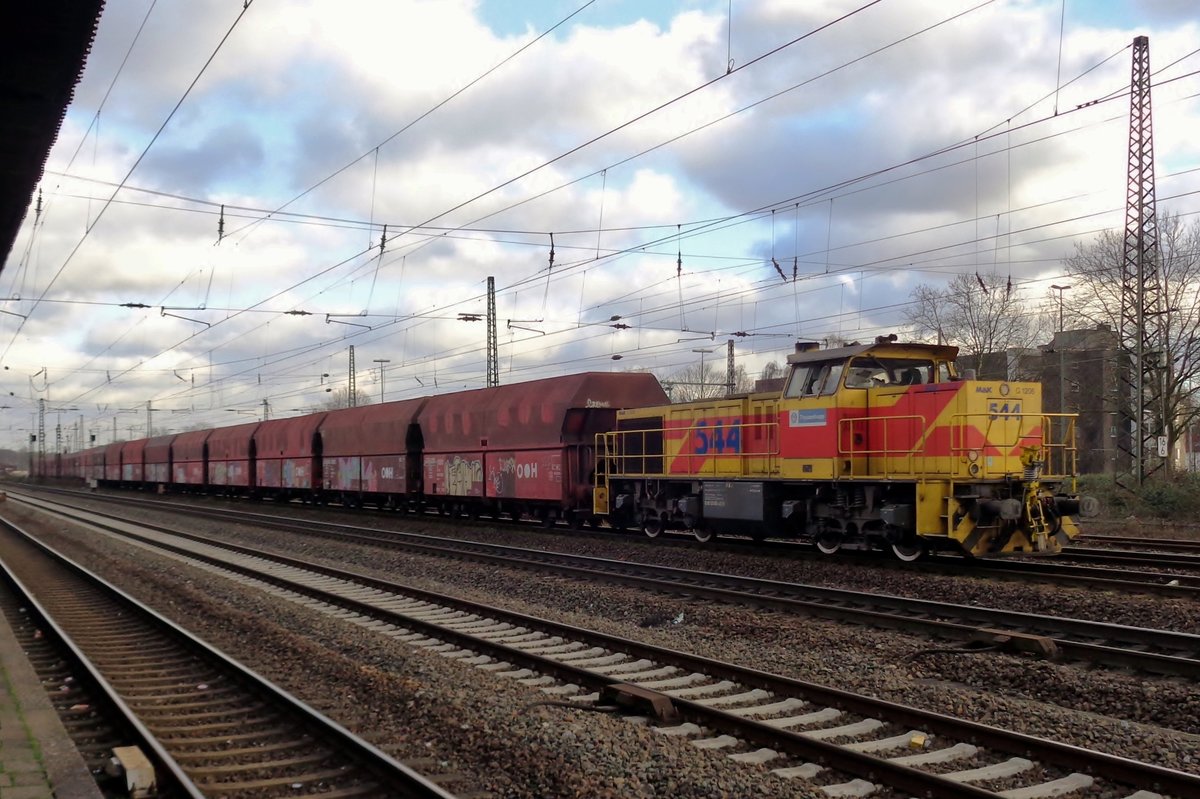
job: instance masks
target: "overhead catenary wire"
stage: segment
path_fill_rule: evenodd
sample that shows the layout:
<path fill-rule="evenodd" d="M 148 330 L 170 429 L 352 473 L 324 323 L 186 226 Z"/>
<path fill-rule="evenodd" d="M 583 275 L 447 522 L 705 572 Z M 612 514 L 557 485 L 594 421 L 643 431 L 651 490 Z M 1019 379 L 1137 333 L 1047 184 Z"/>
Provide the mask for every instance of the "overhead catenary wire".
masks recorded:
<path fill-rule="evenodd" d="M 547 280 L 549 280 L 549 275 L 547 275 Z M 827 247 L 827 251 L 828 253 L 828 249 Z"/>
<path fill-rule="evenodd" d="M 136 46 L 157 3 L 157 0 L 151 1 L 139 25 L 107 87 L 91 119 L 87 128 L 82 135 L 68 162 L 66 170 L 69 171 L 88 139 L 93 130 L 98 128 L 101 114 L 113 90 L 124 71 L 130 57 Z M 26 255 L 32 248 L 33 240 L 36 229 L 36 225 L 32 230 Z M 46 214 L 51 209 L 47 205 Z M 94 138 L 98 141 L 98 135 Z"/>
<path fill-rule="evenodd" d="M 453 353 L 437 352 L 416 360 L 419 362 L 431 362 L 436 363 L 439 358 L 450 357 Z M 898 307 L 910 304 L 910 302 L 906 302 L 881 307 Z M 469 353 L 478 351 L 478 347 L 474 346 L 463 351 Z M 558 335 L 567 331 L 558 331 Z M 662 328 L 669 331 L 672 328 Z M 869 311 L 879 309 L 865 309 Z M 836 318 L 843 318 L 840 314 Z M 443 388 L 446 386 L 443 382 Z"/>
<path fill-rule="evenodd" d="M 410 121 L 376 145 L 372 150 L 362 154 L 312 185 L 264 217 L 234 232 L 240 233 L 280 212 L 355 165 L 368 156 L 372 151 L 376 152 L 419 123 L 488 77 L 562 26 L 593 4 L 597 0 L 587 0 L 583 4 L 553 25 L 494 65 Z"/>
<path fill-rule="evenodd" d="M 243 7 L 195 76 L 128 171 L 120 183 L 89 225 L 29 310 L 30 316 L 34 313 L 40 303 L 69 265 L 107 209 L 123 185 L 132 175 L 145 158 L 168 125 L 207 70 L 253 4 L 254 0 L 244 0 Z M 0 355 L 0 361 L 4 360 L 26 323 L 26 318 L 17 327 L 8 343 Z"/>

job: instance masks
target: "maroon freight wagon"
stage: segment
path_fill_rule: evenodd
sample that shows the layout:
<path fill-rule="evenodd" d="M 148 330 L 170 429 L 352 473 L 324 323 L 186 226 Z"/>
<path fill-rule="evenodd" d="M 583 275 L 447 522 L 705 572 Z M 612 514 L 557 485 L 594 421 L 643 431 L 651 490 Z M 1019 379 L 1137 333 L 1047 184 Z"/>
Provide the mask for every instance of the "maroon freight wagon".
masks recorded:
<path fill-rule="evenodd" d="M 252 434 L 255 448 L 256 489 L 261 493 L 275 495 L 285 498 L 290 495 L 311 496 L 320 488 L 321 480 L 320 462 L 321 450 L 317 438 L 317 429 L 327 414 L 325 412 L 296 417 L 263 421 Z"/>
<path fill-rule="evenodd" d="M 124 442 L 115 442 L 105 446 L 103 458 L 104 462 L 103 473 L 103 480 L 112 483 L 118 483 L 121 479 L 121 452 Z"/>
<path fill-rule="evenodd" d="M 323 487 L 325 491 L 338 494 L 343 502 L 356 504 L 362 501 L 405 507 L 405 496 L 419 494 L 421 487 L 420 454 L 420 437 L 415 425 L 416 416 L 427 399 L 408 400 L 329 411 L 319 426 L 319 439 L 323 469 Z"/>
<path fill-rule="evenodd" d="M 235 426 L 215 429 L 210 434 L 207 441 L 208 455 L 208 480 L 210 488 L 227 487 L 231 489 L 253 488 L 254 475 L 252 470 L 253 446 L 253 434 L 261 423 L 253 422 Z"/>
<path fill-rule="evenodd" d="M 120 451 L 121 473 L 121 482 L 126 483 L 141 483 L 144 479 L 143 460 L 145 447 L 148 439 L 138 439 L 122 443 Z"/>
<path fill-rule="evenodd" d="M 172 443 L 177 437 L 176 433 L 152 438 L 146 441 L 143 455 L 144 463 L 144 481 L 153 484 L 164 485 L 171 481 L 171 457 Z"/>
<path fill-rule="evenodd" d="M 83 453 L 84 459 L 84 479 L 89 482 L 94 480 L 98 482 L 105 479 L 104 472 L 104 462 L 106 447 L 100 446 L 88 449 Z"/>
<path fill-rule="evenodd" d="M 423 442 L 423 488 L 426 501 L 456 512 L 473 512 L 482 507 L 493 513 L 534 516 L 549 522 L 564 516 L 576 521 L 590 514 L 595 433 L 615 428 L 616 409 L 669 403 L 655 376 L 645 373 L 585 373 L 431 397 L 417 415 Z"/>
<path fill-rule="evenodd" d="M 207 442 L 212 430 L 197 430 L 178 434 L 171 445 L 172 467 L 171 483 L 176 487 L 203 489 L 207 483 L 206 466 Z"/>

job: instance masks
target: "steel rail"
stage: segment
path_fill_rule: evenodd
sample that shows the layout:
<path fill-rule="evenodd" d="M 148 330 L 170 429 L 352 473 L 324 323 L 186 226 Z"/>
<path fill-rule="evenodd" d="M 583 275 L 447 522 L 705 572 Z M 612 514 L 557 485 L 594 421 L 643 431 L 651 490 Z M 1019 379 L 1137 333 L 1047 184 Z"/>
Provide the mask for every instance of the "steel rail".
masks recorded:
<path fill-rule="evenodd" d="M 794 695 L 869 717 L 885 718 L 892 723 L 914 727 L 1011 754 L 1032 757 L 1049 764 L 1079 770 L 1122 784 L 1185 796 L 1200 792 L 1200 776 L 907 706 L 822 685 L 527 615 L 316 563 L 139 523 L 86 521 L 98 527 L 364 615 L 371 616 L 474 651 L 485 649 L 500 659 L 594 689 L 617 684 L 620 680 L 452 629 L 315 586 L 271 573 L 260 565 L 264 561 L 419 600 L 530 629 L 729 680 L 784 696 Z M 890 787 L 937 799 L 995 799 L 995 793 L 861 753 L 683 699 L 673 700 L 684 719 L 775 749 L 810 758 L 852 774 L 886 775 Z M 237 564 L 223 558 L 132 531 L 134 525 L 254 559 L 259 563 Z"/>

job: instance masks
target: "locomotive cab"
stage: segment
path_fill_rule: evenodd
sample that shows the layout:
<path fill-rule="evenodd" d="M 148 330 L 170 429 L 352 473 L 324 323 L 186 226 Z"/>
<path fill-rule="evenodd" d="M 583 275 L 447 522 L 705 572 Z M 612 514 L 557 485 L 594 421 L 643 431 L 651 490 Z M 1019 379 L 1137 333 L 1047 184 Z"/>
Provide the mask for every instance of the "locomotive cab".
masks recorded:
<path fill-rule="evenodd" d="M 640 525 L 651 536 L 669 528 L 691 529 L 701 541 L 721 533 L 797 537 L 831 554 L 842 549 L 889 549 L 902 559 L 914 560 L 932 548 L 979 556 L 1017 552 L 1055 552 L 1078 532 L 1073 517 L 1096 506 L 1074 494 L 1075 461 L 1074 416 L 1041 414 L 1040 384 L 962 379 L 955 370 L 956 347 L 896 343 L 893 336 L 870 343 L 824 350 L 806 347 L 789 356 L 789 374 L 781 391 L 619 412 L 616 431 L 597 437 L 604 502 L 594 508 L 622 526 Z"/>

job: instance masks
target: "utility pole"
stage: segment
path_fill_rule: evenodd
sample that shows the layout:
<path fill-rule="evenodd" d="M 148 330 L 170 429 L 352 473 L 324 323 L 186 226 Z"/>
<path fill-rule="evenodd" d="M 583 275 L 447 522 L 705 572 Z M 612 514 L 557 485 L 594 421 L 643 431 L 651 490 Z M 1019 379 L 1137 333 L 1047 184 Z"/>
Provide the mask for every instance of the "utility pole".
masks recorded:
<path fill-rule="evenodd" d="M 1159 254 L 1156 212 L 1151 103 L 1151 79 L 1148 36 L 1138 36 L 1133 43 L 1127 172 L 1127 198 L 1122 270 L 1120 342 L 1124 357 L 1124 381 L 1127 385 L 1121 407 L 1123 434 L 1118 443 L 1131 457 L 1130 488 L 1138 488 L 1148 476 L 1162 467 L 1160 436 L 1167 432 L 1161 359 L 1166 358 L 1162 315 L 1164 311 L 1159 274 Z M 1162 419 L 1156 418 L 1156 410 L 1162 413 Z"/>
<path fill-rule="evenodd" d="M 380 374 L 380 404 L 384 403 L 385 399 L 385 364 L 390 363 L 390 359 L 373 359 L 373 362 L 379 364 Z"/>
<path fill-rule="evenodd" d="M 153 437 L 152 426 L 152 401 L 147 399 L 146 406 L 146 416 L 147 420 L 146 427 L 146 438 L 150 438 Z"/>
<path fill-rule="evenodd" d="M 734 395 L 736 381 L 735 376 L 734 341 L 731 339 L 727 341 L 727 364 L 726 387 L 726 397 Z"/>
<path fill-rule="evenodd" d="M 356 376 L 355 359 L 355 350 L 354 345 L 349 345 L 349 367 L 348 390 L 348 407 L 356 407 L 357 401 Z"/>
<path fill-rule="evenodd" d="M 265 397 L 262 401 L 263 413 L 263 421 L 269 420 L 270 416 L 270 412 L 269 401 Z"/>
<path fill-rule="evenodd" d="M 715 351 L 711 348 L 696 348 L 691 351 L 700 354 L 699 394 L 698 399 L 705 399 L 705 387 L 706 379 L 704 363 L 704 355 Z"/>
<path fill-rule="evenodd" d="M 1058 335 L 1058 341 L 1056 345 L 1058 351 L 1059 369 L 1058 392 L 1059 398 L 1058 413 L 1067 413 L 1065 367 L 1065 340 L 1063 302 L 1063 292 L 1070 289 L 1071 285 L 1060 285 L 1054 284 L 1050 288 L 1058 293 L 1059 314 Z M 1068 422 L 1064 417 L 1056 427 L 1060 430 L 1060 439 L 1057 443 L 1066 445 L 1065 439 Z"/>
<path fill-rule="evenodd" d="M 486 387 L 494 387 L 499 385 L 498 372 L 498 350 L 496 324 L 495 280 L 493 276 L 488 276 L 487 281 L 487 374 Z"/>

